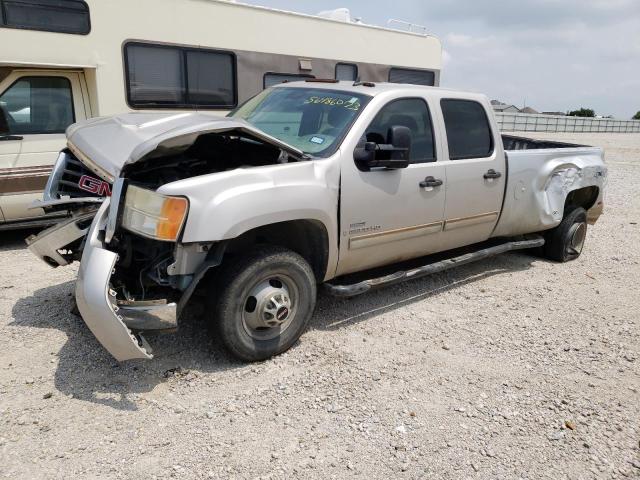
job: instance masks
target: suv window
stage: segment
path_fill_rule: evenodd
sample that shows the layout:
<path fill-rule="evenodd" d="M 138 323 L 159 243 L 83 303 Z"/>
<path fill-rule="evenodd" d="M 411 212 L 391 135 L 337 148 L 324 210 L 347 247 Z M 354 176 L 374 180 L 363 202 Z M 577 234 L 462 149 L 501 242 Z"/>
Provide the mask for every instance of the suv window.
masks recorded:
<path fill-rule="evenodd" d="M 233 108 L 236 104 L 235 56 L 231 53 L 184 47 L 177 47 L 136 43 L 128 43 L 125 47 L 125 59 L 128 103 L 135 108 L 189 108 L 193 107 L 210 108 Z"/>
<path fill-rule="evenodd" d="M 90 16 L 88 4 L 81 0 L 0 0 L 0 26 L 25 29 L 84 35 L 90 33 Z"/>
<path fill-rule="evenodd" d="M 493 137 L 485 109 L 480 103 L 468 100 L 442 99 L 441 104 L 447 136 L 450 160 L 456 160 L 489 157 L 493 152 Z"/>
<path fill-rule="evenodd" d="M 74 115 L 71 85 L 68 79 L 63 77 L 21 77 L 0 96 L 0 106 L 5 112 L 9 125 L 10 133 L 15 135 L 64 133 L 67 127 L 74 122 Z"/>
<path fill-rule="evenodd" d="M 388 129 L 393 126 L 404 126 L 409 128 L 412 134 L 410 157 L 410 163 L 421 163 L 432 162 L 436 160 L 435 147 L 431 117 L 427 103 L 423 99 L 413 98 L 395 100 L 383 107 L 366 131 L 366 140 L 378 143 L 387 143 Z"/>

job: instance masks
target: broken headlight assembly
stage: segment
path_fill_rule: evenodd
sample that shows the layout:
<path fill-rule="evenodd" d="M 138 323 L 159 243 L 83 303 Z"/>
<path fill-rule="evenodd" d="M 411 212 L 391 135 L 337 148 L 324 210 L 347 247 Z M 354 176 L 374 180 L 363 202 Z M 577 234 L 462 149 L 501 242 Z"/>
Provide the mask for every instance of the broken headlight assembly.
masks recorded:
<path fill-rule="evenodd" d="M 166 196 L 153 191 L 138 187 L 130 184 L 127 189 L 122 214 L 122 227 L 134 233 L 157 240 L 166 241 L 176 241 L 186 220 L 188 209 L 188 199 L 181 197 Z"/>

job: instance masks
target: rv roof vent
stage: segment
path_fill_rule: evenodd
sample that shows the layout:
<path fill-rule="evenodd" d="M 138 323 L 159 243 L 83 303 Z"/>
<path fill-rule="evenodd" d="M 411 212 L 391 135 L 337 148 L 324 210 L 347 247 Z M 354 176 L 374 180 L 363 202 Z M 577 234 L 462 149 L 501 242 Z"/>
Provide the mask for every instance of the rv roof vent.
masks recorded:
<path fill-rule="evenodd" d="M 346 8 L 337 8 L 339 9 L 332 10 L 322 11 L 317 14 L 317 16 L 333 20 L 340 21 L 348 23 L 351 23 L 351 19 L 350 10 Z"/>
<path fill-rule="evenodd" d="M 426 26 L 421 25 L 396 19 L 390 19 L 387 23 L 389 27 L 393 28 L 394 25 L 398 26 L 399 28 L 412 33 L 416 33 L 424 35 L 428 35 L 428 30 Z"/>

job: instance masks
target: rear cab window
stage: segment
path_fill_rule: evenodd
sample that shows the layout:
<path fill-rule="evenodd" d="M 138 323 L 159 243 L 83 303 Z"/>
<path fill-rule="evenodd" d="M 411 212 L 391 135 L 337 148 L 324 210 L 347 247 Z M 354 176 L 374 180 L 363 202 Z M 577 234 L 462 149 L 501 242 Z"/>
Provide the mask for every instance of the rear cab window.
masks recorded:
<path fill-rule="evenodd" d="M 445 126 L 449 151 L 449 159 L 454 160 L 459 160 L 490 157 L 493 153 L 494 149 L 493 135 L 485 108 L 478 102 L 472 100 L 458 99 L 441 99 L 441 105 Z"/>

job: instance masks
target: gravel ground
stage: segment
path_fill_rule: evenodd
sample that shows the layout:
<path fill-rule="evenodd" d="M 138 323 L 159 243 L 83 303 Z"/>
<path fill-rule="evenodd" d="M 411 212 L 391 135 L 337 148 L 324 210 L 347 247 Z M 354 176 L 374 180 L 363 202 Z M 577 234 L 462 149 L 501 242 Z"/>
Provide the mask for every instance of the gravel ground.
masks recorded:
<path fill-rule="evenodd" d="M 9 478 L 330 478 L 561 479 L 640 477 L 640 225 L 640 135 L 547 135 L 572 141 L 605 146 L 610 173 L 605 216 L 590 231 L 583 256 L 576 262 L 560 265 L 522 254 L 511 254 L 345 301 L 321 295 L 311 329 L 289 353 L 264 363 L 248 365 L 233 361 L 216 341 L 202 334 L 203 322 L 193 318 L 177 334 L 149 337 L 156 359 L 119 365 L 103 350 L 79 318 L 70 313 L 76 266 L 52 270 L 29 255 L 21 240 L 27 232 L 0 235 L 0 475 Z"/>

